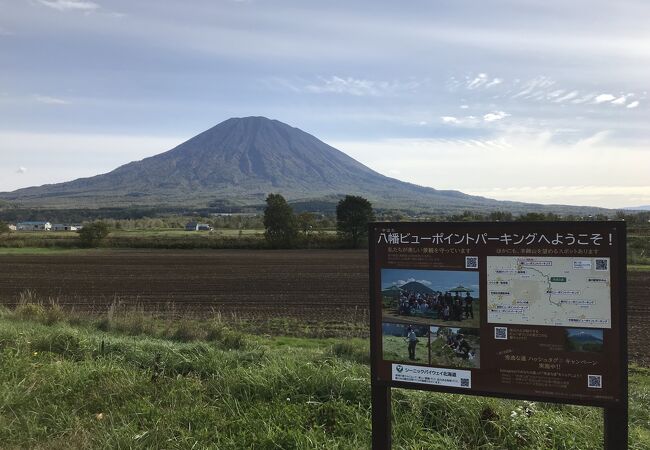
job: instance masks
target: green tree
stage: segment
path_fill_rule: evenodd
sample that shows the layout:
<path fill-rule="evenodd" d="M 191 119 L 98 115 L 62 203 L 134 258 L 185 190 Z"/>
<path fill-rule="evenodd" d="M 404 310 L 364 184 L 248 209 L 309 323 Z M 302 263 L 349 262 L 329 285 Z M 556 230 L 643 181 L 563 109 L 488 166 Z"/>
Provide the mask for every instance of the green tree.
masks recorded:
<path fill-rule="evenodd" d="M 353 248 L 358 248 L 362 240 L 367 234 L 367 224 L 375 219 L 371 203 L 363 197 L 347 195 L 344 199 L 340 200 L 336 208 L 337 222 L 337 230 L 342 237 L 347 240 Z"/>
<path fill-rule="evenodd" d="M 97 222 L 85 225 L 78 232 L 81 242 L 84 247 L 96 247 L 100 244 L 103 239 L 107 237 L 110 232 L 110 229 L 107 223 L 101 222 Z"/>
<path fill-rule="evenodd" d="M 303 234 L 308 235 L 316 226 L 316 217 L 313 213 L 307 212 L 303 212 L 297 215 L 297 221 L 299 228 Z"/>
<path fill-rule="evenodd" d="M 265 237 L 270 244 L 275 247 L 289 247 L 293 244 L 298 232 L 297 220 L 292 209 L 281 194 L 269 194 L 266 200 L 267 205 L 264 211 L 263 223 L 265 228 Z"/>
<path fill-rule="evenodd" d="M 0 234 L 2 234 L 9 233 L 10 231 L 9 225 L 2 221 L 0 221 Z"/>

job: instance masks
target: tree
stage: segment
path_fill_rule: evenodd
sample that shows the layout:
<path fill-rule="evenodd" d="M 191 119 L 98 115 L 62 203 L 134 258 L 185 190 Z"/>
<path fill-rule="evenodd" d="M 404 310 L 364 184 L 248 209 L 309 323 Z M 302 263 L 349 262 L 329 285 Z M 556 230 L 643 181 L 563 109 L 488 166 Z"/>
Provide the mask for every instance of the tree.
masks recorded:
<path fill-rule="evenodd" d="M 300 230 L 304 235 L 308 235 L 313 229 L 316 225 L 316 217 L 313 213 L 307 212 L 303 212 L 297 215 L 297 222 Z"/>
<path fill-rule="evenodd" d="M 267 240 L 272 246 L 279 247 L 290 247 L 295 239 L 298 232 L 297 221 L 293 211 L 281 194 L 269 194 L 266 200 L 267 205 L 264 211 L 264 217 L 263 221 L 265 229 L 265 236 Z"/>
<path fill-rule="evenodd" d="M 96 222 L 90 224 L 84 225 L 82 229 L 78 231 L 81 242 L 84 247 L 97 247 L 105 237 L 107 237 L 110 232 L 110 229 L 107 223 L 101 222 Z"/>
<path fill-rule="evenodd" d="M 10 229 L 8 225 L 4 222 L 0 221 L 0 234 L 10 233 Z"/>
<path fill-rule="evenodd" d="M 337 218 L 337 230 L 341 236 L 348 240 L 353 248 L 358 248 L 361 241 L 367 234 L 367 224 L 375 219 L 371 203 L 365 198 L 358 196 L 352 196 L 348 195 L 338 203 L 336 210 Z"/>

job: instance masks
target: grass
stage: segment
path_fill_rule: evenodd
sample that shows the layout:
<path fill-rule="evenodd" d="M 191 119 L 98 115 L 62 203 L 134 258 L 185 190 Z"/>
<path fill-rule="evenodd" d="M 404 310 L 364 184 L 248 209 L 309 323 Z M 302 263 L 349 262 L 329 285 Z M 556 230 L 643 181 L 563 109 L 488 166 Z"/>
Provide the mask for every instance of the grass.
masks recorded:
<path fill-rule="evenodd" d="M 79 249 L 77 248 L 73 249 L 53 247 L 26 247 L 20 248 L 0 247 L 0 255 L 49 255 L 72 254 L 88 254 L 88 249 Z"/>
<path fill-rule="evenodd" d="M 0 310 L 0 448 L 85 448 L 354 449 L 370 448 L 370 390 L 366 340 L 253 336 L 232 329 L 219 317 L 200 322 L 188 320 L 174 322 L 132 319 L 131 323 L 113 313 L 98 321 L 53 314 L 41 305 L 24 302 L 15 310 Z M 393 390 L 393 446 L 400 449 L 589 449 L 602 447 L 602 415 L 600 409 L 397 390 Z M 630 449 L 650 448 L 650 370 L 634 366 L 630 375 Z"/>
<path fill-rule="evenodd" d="M 628 271 L 650 271 L 650 265 L 628 265 L 627 267 Z"/>

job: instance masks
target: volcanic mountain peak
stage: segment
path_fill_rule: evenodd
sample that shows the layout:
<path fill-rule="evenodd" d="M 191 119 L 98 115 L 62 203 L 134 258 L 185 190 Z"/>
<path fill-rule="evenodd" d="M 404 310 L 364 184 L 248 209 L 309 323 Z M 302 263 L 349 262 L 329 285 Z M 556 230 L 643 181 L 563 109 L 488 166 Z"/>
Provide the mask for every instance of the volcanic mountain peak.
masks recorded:
<path fill-rule="evenodd" d="M 464 194 L 458 191 L 442 191 L 407 183 L 381 175 L 345 154 L 305 132 L 281 122 L 263 117 L 230 118 L 166 152 L 121 166 L 109 173 L 62 183 L 27 188 L 0 194 L 0 199 L 27 206 L 54 207 L 113 207 L 136 206 L 199 207 L 220 203 L 259 205 L 269 193 L 280 193 L 290 200 L 309 200 L 336 199 L 346 194 L 365 196 L 377 207 L 426 210 L 430 212 L 460 212 L 464 210 L 531 210 L 533 205 L 498 201 Z M 538 210 L 560 211 L 561 208 L 533 206 Z"/>

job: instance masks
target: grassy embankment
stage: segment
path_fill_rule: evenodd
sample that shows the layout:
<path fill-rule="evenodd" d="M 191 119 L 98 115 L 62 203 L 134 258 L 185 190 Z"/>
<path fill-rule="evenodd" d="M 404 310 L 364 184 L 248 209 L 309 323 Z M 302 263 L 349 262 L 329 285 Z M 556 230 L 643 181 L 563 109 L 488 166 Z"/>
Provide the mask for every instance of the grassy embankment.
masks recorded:
<path fill-rule="evenodd" d="M 22 304 L 16 311 L 0 310 L 0 446 L 4 448 L 254 448 L 258 449 L 297 448 L 370 448 L 370 398 L 367 342 L 363 340 L 312 339 L 246 335 L 243 330 L 229 327 L 217 317 L 207 321 L 162 322 L 136 314 L 93 321 L 66 316 L 59 308 L 45 309 L 38 305 Z M 394 448 L 495 449 L 593 449 L 602 446 L 602 417 L 600 409 L 394 390 Z M 650 369 L 632 367 L 630 381 L 630 415 L 631 449 L 650 448 Z"/>

